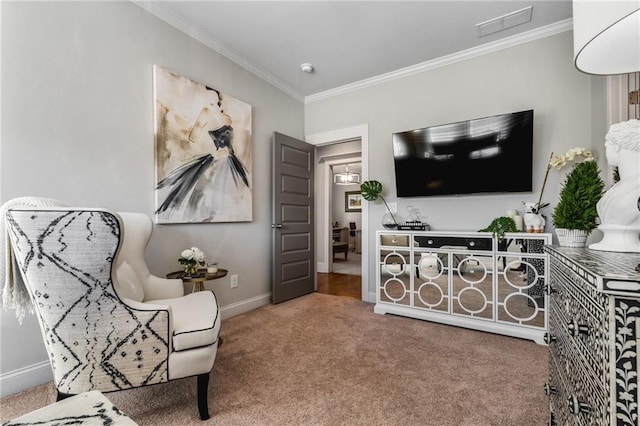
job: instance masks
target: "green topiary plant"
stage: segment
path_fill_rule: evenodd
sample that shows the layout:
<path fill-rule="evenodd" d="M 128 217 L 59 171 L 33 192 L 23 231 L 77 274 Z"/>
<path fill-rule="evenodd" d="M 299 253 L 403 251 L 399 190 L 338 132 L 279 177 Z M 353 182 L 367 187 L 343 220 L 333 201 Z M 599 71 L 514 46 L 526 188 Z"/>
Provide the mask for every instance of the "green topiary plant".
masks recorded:
<path fill-rule="evenodd" d="M 479 232 L 492 232 L 495 237 L 497 237 L 499 244 L 504 238 L 505 233 L 510 232 L 520 232 L 517 228 L 514 220 L 510 217 L 502 216 L 494 219 L 489 226 L 483 229 L 479 230 Z"/>
<path fill-rule="evenodd" d="M 383 190 L 383 186 L 379 181 L 373 180 L 369 180 L 364 182 L 360 186 L 361 194 L 364 199 L 368 201 L 375 201 L 381 199 L 385 205 L 396 227 L 398 226 L 398 224 L 395 217 L 391 211 L 386 201 L 382 195 Z"/>
<path fill-rule="evenodd" d="M 574 229 L 583 230 L 589 233 L 596 227 L 597 212 L 596 205 L 604 193 L 604 183 L 600 177 L 600 173 L 597 165 L 595 161 L 586 161 L 575 165 L 567 176 L 560 193 L 560 200 L 554 209 L 553 218 L 553 223 L 556 228 Z"/>

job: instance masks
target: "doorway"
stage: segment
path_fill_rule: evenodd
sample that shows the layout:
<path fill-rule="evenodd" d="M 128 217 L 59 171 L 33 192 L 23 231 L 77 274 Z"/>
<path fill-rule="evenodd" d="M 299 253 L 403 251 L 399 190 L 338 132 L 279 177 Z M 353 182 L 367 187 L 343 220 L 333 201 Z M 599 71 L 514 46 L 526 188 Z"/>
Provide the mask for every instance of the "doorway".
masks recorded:
<path fill-rule="evenodd" d="M 360 185 L 362 172 L 361 159 L 361 145 L 359 140 L 316 148 L 319 158 L 329 166 L 329 173 L 324 176 L 326 191 L 330 192 L 329 196 L 330 206 L 324 220 L 328 221 L 327 228 L 331 230 L 328 236 L 331 246 L 331 250 L 327 263 L 328 267 L 326 272 L 319 271 L 317 291 L 323 293 L 362 299 L 362 265 L 361 261 L 362 249 L 362 198 L 360 194 Z"/>
<path fill-rule="evenodd" d="M 316 241 L 317 247 L 316 251 L 317 271 L 321 273 L 330 273 L 332 265 L 329 259 L 332 254 L 332 241 L 333 224 L 331 220 L 332 198 L 329 181 L 332 176 L 329 160 L 342 160 L 342 163 L 352 161 L 346 158 L 337 159 L 335 158 L 322 160 L 316 155 Z M 352 127 L 306 136 L 306 141 L 316 146 L 316 151 L 326 145 L 333 145 L 338 148 L 343 143 L 359 141 L 360 148 L 358 153 L 352 153 L 351 157 L 361 160 L 361 182 L 367 180 L 368 176 L 368 125 L 360 125 Z M 369 250 L 368 221 L 368 203 L 364 202 L 362 206 L 361 215 L 360 255 L 361 265 L 360 285 L 361 289 L 361 301 L 375 301 L 375 294 L 369 290 L 369 265 L 368 254 Z M 317 283 L 316 288 L 322 283 Z"/>

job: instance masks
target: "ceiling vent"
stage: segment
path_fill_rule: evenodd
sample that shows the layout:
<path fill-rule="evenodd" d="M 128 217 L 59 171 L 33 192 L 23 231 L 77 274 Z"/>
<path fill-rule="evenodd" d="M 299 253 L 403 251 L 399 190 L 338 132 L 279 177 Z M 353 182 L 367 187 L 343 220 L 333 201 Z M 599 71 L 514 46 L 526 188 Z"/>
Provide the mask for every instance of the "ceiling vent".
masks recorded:
<path fill-rule="evenodd" d="M 476 25 L 477 36 L 481 37 L 501 31 L 522 24 L 526 23 L 531 21 L 532 10 L 532 6 L 524 8 L 477 24 Z"/>

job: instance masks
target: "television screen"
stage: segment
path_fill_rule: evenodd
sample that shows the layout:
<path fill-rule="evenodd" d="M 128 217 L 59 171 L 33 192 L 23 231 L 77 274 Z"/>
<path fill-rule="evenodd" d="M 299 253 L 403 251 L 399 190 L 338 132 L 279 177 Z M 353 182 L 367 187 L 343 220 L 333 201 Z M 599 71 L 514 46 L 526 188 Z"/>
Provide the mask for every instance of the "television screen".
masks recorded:
<path fill-rule="evenodd" d="M 402 197 L 431 196 L 480 193 L 531 192 L 532 186 L 533 110 L 528 110 L 460 122 L 417 129 L 393 134 L 393 147 L 397 196 Z"/>

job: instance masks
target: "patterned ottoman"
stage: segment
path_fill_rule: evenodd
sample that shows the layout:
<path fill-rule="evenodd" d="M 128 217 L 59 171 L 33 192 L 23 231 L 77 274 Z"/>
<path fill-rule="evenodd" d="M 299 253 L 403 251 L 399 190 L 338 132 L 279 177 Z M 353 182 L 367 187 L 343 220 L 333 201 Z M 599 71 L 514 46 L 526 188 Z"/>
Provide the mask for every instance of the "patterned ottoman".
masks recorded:
<path fill-rule="evenodd" d="M 70 425 L 110 425 L 137 426 L 137 424 L 118 409 L 99 391 L 90 391 L 63 400 L 31 412 L 5 423 L 3 426 L 33 425 L 57 426 Z"/>

